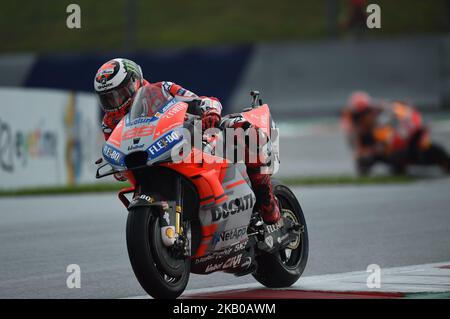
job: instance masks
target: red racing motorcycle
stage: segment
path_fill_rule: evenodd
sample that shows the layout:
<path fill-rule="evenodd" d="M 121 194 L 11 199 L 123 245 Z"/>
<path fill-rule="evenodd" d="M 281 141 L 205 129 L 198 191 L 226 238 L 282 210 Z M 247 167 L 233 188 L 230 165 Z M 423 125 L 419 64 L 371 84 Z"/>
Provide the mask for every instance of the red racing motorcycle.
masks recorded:
<path fill-rule="evenodd" d="M 103 158 L 98 161 L 97 179 L 120 172 L 127 177 L 132 186 L 121 190 L 118 195 L 128 212 L 126 231 L 127 248 L 133 270 L 140 284 L 149 295 L 156 298 L 175 298 L 183 294 L 191 273 L 207 275 L 218 270 L 240 276 L 252 274 L 255 279 L 267 287 L 288 287 L 299 279 L 306 265 L 308 256 L 308 239 L 306 223 L 301 207 L 293 192 L 279 181 L 273 180 L 274 192 L 279 202 L 282 217 L 278 223 L 270 225 L 264 223 L 258 212 L 254 210 L 255 198 L 244 163 L 218 157 L 206 149 L 212 143 L 203 141 L 198 147 L 187 141 L 186 131 L 191 133 L 190 108 L 199 107 L 195 103 L 165 98 L 160 90 L 145 86 L 138 91 L 129 113 L 120 122 L 102 148 Z M 240 114 L 251 124 L 267 133 L 276 126 L 271 118 L 268 105 L 262 103 L 258 92 L 252 91 L 253 105 Z M 174 154 L 179 155 L 183 160 L 174 161 Z M 202 161 L 188 161 L 200 155 Z M 190 146 L 186 152 L 186 145 Z"/>

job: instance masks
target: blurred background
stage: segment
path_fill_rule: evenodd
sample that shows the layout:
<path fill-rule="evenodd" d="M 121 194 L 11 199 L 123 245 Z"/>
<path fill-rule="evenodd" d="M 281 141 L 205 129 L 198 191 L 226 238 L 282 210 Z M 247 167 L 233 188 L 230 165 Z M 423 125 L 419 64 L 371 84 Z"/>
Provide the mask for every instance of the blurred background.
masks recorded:
<path fill-rule="evenodd" d="M 279 174 L 293 176 L 342 175 L 354 173 L 351 155 L 341 135 L 337 134 L 336 119 L 352 91 L 364 90 L 378 98 L 406 100 L 434 118 L 443 119 L 450 104 L 450 42 L 448 36 L 450 25 L 450 2 L 444 0 L 422 1 L 418 0 L 372 1 L 381 7 L 381 28 L 369 29 L 366 24 L 368 2 L 363 0 L 285 0 L 273 2 L 247 0 L 231 4 L 219 1 L 197 0 L 192 2 L 151 0 L 76 1 L 80 9 L 80 28 L 68 28 L 66 23 L 73 11 L 66 12 L 70 1 L 1 1 L 0 24 L 0 108 L 0 188 L 83 183 L 94 182 L 92 162 L 99 156 L 101 137 L 97 126 L 101 116 L 92 93 L 93 75 L 101 64 L 114 57 L 128 57 L 142 66 L 145 78 L 151 81 L 167 80 L 176 82 L 200 95 L 216 96 L 222 101 L 225 113 L 238 112 L 249 104 L 249 90 L 259 89 L 282 130 L 281 154 L 284 161 Z"/>

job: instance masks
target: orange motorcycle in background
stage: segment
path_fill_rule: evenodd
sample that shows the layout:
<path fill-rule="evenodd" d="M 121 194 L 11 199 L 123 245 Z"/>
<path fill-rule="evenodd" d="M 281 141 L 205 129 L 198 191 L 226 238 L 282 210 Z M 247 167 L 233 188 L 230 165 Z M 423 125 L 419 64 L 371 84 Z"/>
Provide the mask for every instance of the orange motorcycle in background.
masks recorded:
<path fill-rule="evenodd" d="M 450 173 L 450 157 L 442 147 L 431 141 L 429 129 L 425 125 L 421 114 L 415 109 L 403 102 L 393 102 L 368 109 L 363 112 L 355 114 L 347 110 L 343 112 L 341 122 L 354 155 L 357 170 L 360 175 L 367 175 L 376 163 L 383 163 L 389 166 L 392 174 L 405 174 L 409 165 L 420 165 L 424 166 L 437 165 L 441 167 L 445 173 Z"/>

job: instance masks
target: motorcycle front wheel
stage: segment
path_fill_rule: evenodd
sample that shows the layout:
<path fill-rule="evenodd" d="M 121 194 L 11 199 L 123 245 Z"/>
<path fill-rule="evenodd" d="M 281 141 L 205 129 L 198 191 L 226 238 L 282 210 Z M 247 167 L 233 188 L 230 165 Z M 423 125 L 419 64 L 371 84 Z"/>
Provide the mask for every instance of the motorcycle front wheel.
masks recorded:
<path fill-rule="evenodd" d="M 155 298 L 168 299 L 174 299 L 181 295 L 185 289 L 189 279 L 190 271 L 190 262 L 189 258 L 182 259 L 174 255 L 162 242 L 159 223 L 159 215 L 149 207 L 135 207 L 129 211 L 126 229 L 126 235 L 128 254 L 135 275 L 143 289 L 150 295 Z"/>

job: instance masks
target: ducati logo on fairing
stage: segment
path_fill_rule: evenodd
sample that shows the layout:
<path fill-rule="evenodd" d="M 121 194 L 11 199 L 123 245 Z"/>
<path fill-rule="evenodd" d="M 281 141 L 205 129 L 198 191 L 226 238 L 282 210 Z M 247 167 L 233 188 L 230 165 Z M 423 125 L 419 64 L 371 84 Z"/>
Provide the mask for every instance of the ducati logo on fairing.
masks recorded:
<path fill-rule="evenodd" d="M 212 217 L 212 221 L 214 222 L 219 220 L 228 218 L 231 215 L 250 209 L 254 206 L 255 199 L 252 194 L 248 194 L 243 197 L 226 202 L 220 206 L 214 207 L 211 209 Z M 236 202 L 240 203 L 236 206 Z"/>

